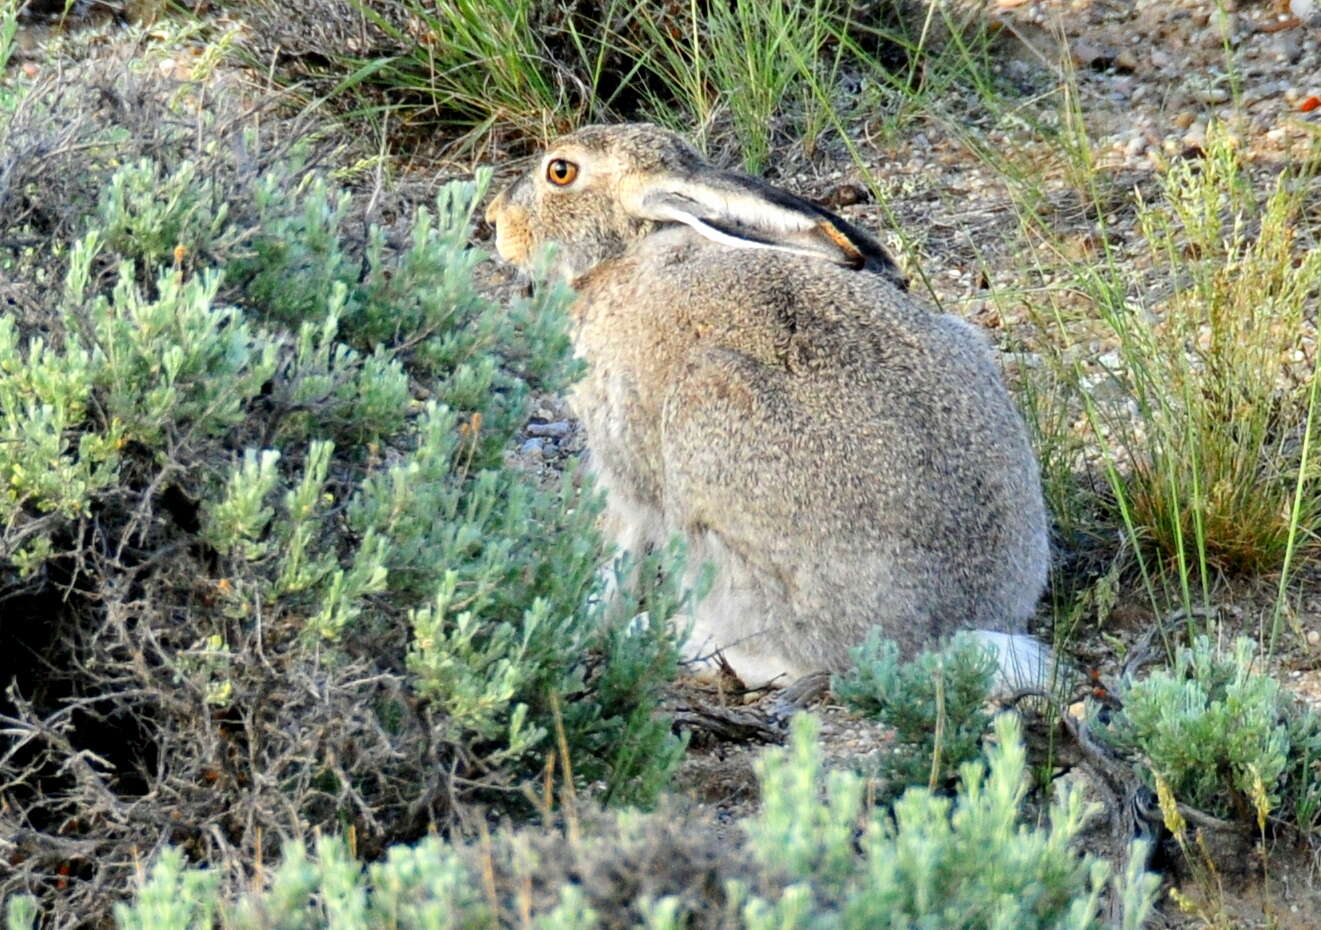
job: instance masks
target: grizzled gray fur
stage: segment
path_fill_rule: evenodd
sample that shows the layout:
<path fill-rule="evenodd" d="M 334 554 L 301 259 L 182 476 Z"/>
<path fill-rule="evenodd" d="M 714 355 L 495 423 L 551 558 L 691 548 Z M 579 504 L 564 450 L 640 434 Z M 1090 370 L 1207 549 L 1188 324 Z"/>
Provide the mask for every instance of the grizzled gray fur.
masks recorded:
<path fill-rule="evenodd" d="M 707 657 L 718 648 L 747 684 L 847 667 L 848 653 L 875 624 L 909 654 L 962 628 L 1020 634 L 1044 586 L 1048 561 L 1047 519 L 1035 460 L 1026 432 L 985 341 L 972 327 L 913 298 L 877 240 L 831 213 L 756 180 L 711 167 L 680 137 L 648 124 L 587 128 L 561 138 L 488 209 L 502 257 L 524 265 L 548 242 L 579 295 L 573 309 L 575 347 L 589 368 L 570 399 L 587 432 L 592 463 L 609 494 L 608 517 L 619 542 L 634 548 L 662 543 L 677 532 L 687 538 L 694 564 L 712 560 L 718 572 L 713 592 L 696 606 L 690 651 Z M 1002 652 L 1039 662 L 1044 652 L 1028 637 L 987 636 Z"/>

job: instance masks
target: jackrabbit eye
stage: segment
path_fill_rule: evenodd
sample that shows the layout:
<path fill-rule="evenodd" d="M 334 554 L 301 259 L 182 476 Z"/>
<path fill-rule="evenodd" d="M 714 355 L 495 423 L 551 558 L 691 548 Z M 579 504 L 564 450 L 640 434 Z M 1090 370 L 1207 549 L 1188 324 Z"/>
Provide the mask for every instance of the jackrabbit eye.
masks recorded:
<path fill-rule="evenodd" d="M 564 159 L 554 159 L 547 163 L 546 175 L 549 182 L 557 186 L 567 186 L 575 180 L 578 174 L 578 166 L 574 163 Z"/>

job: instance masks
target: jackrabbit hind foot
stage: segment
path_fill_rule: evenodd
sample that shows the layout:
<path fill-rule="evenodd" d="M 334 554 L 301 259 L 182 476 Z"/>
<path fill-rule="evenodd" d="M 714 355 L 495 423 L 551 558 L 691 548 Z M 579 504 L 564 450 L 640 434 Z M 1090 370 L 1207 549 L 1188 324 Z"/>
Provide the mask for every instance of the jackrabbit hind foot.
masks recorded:
<path fill-rule="evenodd" d="M 1050 646 L 1030 635 L 977 629 L 974 634 L 986 649 L 995 655 L 997 670 L 991 697 L 1003 701 L 1025 691 L 1041 691 L 1056 692 L 1068 681 L 1067 669 L 1058 659 Z"/>

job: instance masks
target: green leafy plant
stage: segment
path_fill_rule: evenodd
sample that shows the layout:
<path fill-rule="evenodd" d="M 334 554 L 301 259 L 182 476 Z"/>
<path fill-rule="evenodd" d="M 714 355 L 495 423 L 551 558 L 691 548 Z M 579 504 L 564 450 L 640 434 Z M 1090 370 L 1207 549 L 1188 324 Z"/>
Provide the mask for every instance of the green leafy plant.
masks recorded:
<path fill-rule="evenodd" d="M 991 720 L 985 708 L 997 669 L 995 657 L 971 634 L 959 634 L 942 650 L 924 651 L 911 661 L 901 660 L 896 644 L 873 629 L 862 645 L 852 651 L 855 666 L 848 674 L 834 678 L 831 691 L 845 704 L 895 729 L 894 749 L 881 757 L 880 768 L 896 793 L 911 784 L 941 784 L 958 772 L 960 766 L 979 757 L 981 740 Z"/>
<path fill-rule="evenodd" d="M 1006 714 L 996 721 L 997 746 L 989 754 L 989 768 L 972 762 L 961 767 L 962 788 L 952 798 L 913 788 L 889 811 L 863 808 L 864 779 L 844 771 L 825 775 L 816 724 L 806 715 L 795 720 L 790 748 L 769 752 L 758 766 L 764 804 L 745 835 L 720 842 L 704 824 L 676 822 L 673 816 L 624 813 L 591 820 L 584 831 L 498 833 L 483 844 L 453 845 L 433 836 L 414 846 L 393 846 L 381 860 L 364 868 L 341 838 L 321 838 L 312 856 L 301 842 L 289 845 L 260 890 L 223 896 L 214 871 L 187 867 L 178 851 L 167 850 L 154 863 L 131 901 L 116 906 L 117 923 L 126 930 L 171 930 L 188 927 L 287 927 L 494 929 L 515 913 L 525 926 L 582 930 L 714 930 L 720 928 L 799 930 L 820 927 L 866 930 L 879 926 L 937 926 L 945 928 L 1101 928 L 1101 893 L 1110 888 L 1121 928 L 1136 930 L 1150 913 L 1157 880 L 1135 868 L 1112 877 L 1106 864 L 1071 847 L 1089 814 L 1078 790 L 1064 790 L 1052 805 L 1047 827 L 1020 824 L 1019 808 L 1026 790 L 1025 758 L 1017 720 Z M 31 930 L 33 914 L 26 898 L 8 905 L 12 930 Z"/>
<path fill-rule="evenodd" d="M 1190 609 L 1210 603 L 1209 588 L 1220 574 L 1279 572 L 1281 598 L 1298 560 L 1309 557 L 1321 513 L 1315 456 L 1316 371 L 1307 315 L 1321 277 L 1321 253 L 1307 247 L 1303 213 L 1310 181 L 1299 173 L 1282 173 L 1264 196 L 1257 192 L 1231 139 L 1221 127 L 1210 127 L 1203 159 L 1180 159 L 1161 168 L 1159 193 L 1134 202 L 1139 239 L 1137 260 L 1129 261 L 1103 236 L 1100 256 L 1070 265 L 1071 293 L 1086 295 L 1085 319 L 1076 307 L 1057 305 L 1036 312 L 1043 331 L 1061 343 L 1046 353 L 1054 372 L 1082 407 L 1072 413 L 1089 425 L 1089 440 L 1100 448 L 1107 494 L 1089 501 L 1108 522 L 1122 524 L 1157 607 L 1168 600 Z M 1116 349 L 1099 360 L 1081 360 L 1066 348 L 1099 319 L 1101 336 Z M 1282 599 L 1261 637 L 1270 648 L 1278 635 Z M 1098 212 L 1109 212 L 1104 190 L 1091 190 Z M 1168 599 L 1156 589 L 1169 586 Z"/>
<path fill-rule="evenodd" d="M 1017 811 L 1027 789 L 1024 752 L 1017 718 L 1007 713 L 995 719 L 996 746 L 988 751 L 989 770 L 977 762 L 964 763 L 959 771 L 961 786 L 953 799 L 924 788 L 911 788 L 894 804 L 893 819 L 873 813 L 861 822 L 861 859 L 853 859 L 843 851 L 852 841 L 863 784 L 859 776 L 837 771 L 822 779 L 819 756 L 811 749 L 812 726 L 798 722 L 791 759 L 771 754 L 762 768 L 764 808 L 751 834 L 753 849 L 763 862 L 781 864 L 791 884 L 774 909 L 764 905 L 760 913 L 778 920 L 748 926 L 811 926 L 810 914 L 830 901 L 838 902 L 839 927 L 862 928 L 879 926 L 1006 927 L 1100 927 L 1098 900 L 1109 874 L 1105 862 L 1073 854 L 1069 847 L 1090 814 L 1078 791 L 1063 791 L 1052 804 L 1049 829 L 1028 829 L 1017 825 Z M 1122 927 L 1140 927 L 1150 907 L 1156 879 L 1134 871 L 1115 882 L 1115 893 L 1122 904 Z M 798 889 L 806 903 L 788 894 L 788 889 Z"/>
<path fill-rule="evenodd" d="M 596 526 L 601 500 L 589 482 L 541 486 L 505 460 L 534 390 L 561 391 L 580 369 L 568 353 L 565 287 L 551 284 L 504 307 L 478 293 L 468 232 L 488 175 L 442 187 L 393 227 L 382 226 L 318 166 L 326 152 L 295 122 L 266 137 L 222 105 L 180 118 L 146 62 L 145 74 L 108 77 L 124 108 L 65 109 L 69 85 L 35 84 L 15 120 L 0 124 L 12 209 L 0 211 L 0 268 L 15 300 L 0 318 L 0 639 L 7 653 L 39 656 L 25 668 L 4 666 L 6 737 L 0 780 L 13 787 L 0 811 L 0 847 L 16 866 L 0 876 L 0 895 L 40 888 L 52 920 L 100 920 L 131 877 L 132 850 L 152 847 L 159 823 L 184 824 L 190 855 L 233 880 L 278 853 L 281 841 L 330 827 L 352 831 L 363 854 L 455 824 L 458 804 L 475 800 L 527 810 L 520 784 L 544 771 L 547 756 L 569 761 L 583 791 L 605 799 L 649 803 L 664 785 L 682 747 L 653 711 L 678 659 L 669 620 L 683 605 L 681 552 L 659 552 L 606 587 L 613 555 Z M 59 843 L 15 851 L 9 837 L 56 831 L 85 845 L 74 877 Z"/>
<path fill-rule="evenodd" d="M 1321 742 L 1321 718 L 1292 705 L 1277 681 L 1259 668 L 1259 650 L 1252 640 L 1241 636 L 1226 653 L 1206 637 L 1197 637 L 1191 646 L 1178 648 L 1172 668 L 1158 670 L 1132 686 L 1124 697 L 1124 706 L 1108 732 L 1116 747 L 1138 754 L 1139 770 L 1153 787 L 1160 778 L 1178 800 L 1215 815 L 1251 821 L 1261 812 L 1273 812 L 1308 833 L 1316 826 L 1316 805 L 1321 778 L 1315 763 Z"/>

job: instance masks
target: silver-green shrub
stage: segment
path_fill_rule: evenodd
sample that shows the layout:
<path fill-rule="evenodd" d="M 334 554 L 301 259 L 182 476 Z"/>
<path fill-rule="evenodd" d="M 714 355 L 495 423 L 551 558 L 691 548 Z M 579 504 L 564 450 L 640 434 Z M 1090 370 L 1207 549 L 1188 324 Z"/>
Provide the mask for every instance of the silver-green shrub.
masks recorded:
<path fill-rule="evenodd" d="M 367 868 L 351 857 L 342 839 L 321 838 L 312 856 L 301 843 L 291 844 L 258 892 L 224 897 L 213 873 L 188 867 L 179 853 L 168 850 L 157 859 L 132 901 L 116 907 L 116 924 L 123 930 L 247 930 L 336 928 L 340 930 L 480 930 L 505 926 L 594 930 L 735 930 L 873 930 L 878 927 L 986 930 L 1082 929 L 1103 927 L 1103 895 L 1109 895 L 1120 927 L 1138 928 L 1151 911 L 1157 879 L 1134 866 L 1122 876 L 1072 846 L 1090 811 L 1074 788 L 1057 795 L 1045 826 L 1024 824 L 1019 810 L 1029 784 L 1017 719 L 1006 714 L 996 721 L 997 747 L 988 752 L 989 767 L 972 762 L 961 769 L 962 787 L 953 798 L 913 788 L 890 810 L 864 808 L 864 779 L 848 772 L 825 774 L 814 721 L 798 717 L 790 749 L 769 752 L 759 766 L 764 804 L 743 833 L 721 840 L 710 823 L 664 815 L 618 814 L 585 822 L 580 839 L 557 831 L 501 833 L 485 843 L 455 846 L 433 836 L 415 846 L 398 846 Z M 17 901 L 11 911 L 11 930 L 29 930 L 30 918 Z"/>
<path fill-rule="evenodd" d="M 879 772 L 896 794 L 909 785 L 945 782 L 957 774 L 962 764 L 979 758 L 981 742 L 991 720 L 986 708 L 997 668 L 994 656 L 971 634 L 959 633 L 942 649 L 924 651 L 911 661 L 901 661 L 896 644 L 873 629 L 862 645 L 852 651 L 854 666 L 847 674 L 835 677 L 831 689 L 843 703 L 895 729 L 894 746 L 879 758 Z"/>
<path fill-rule="evenodd" d="M 1297 706 L 1283 691 L 1278 681 L 1264 671 L 1256 644 L 1249 638 L 1239 637 L 1227 652 L 1207 637 L 1198 636 L 1190 646 L 1178 648 L 1172 669 L 1159 669 L 1130 687 L 1107 735 L 1116 746 L 1138 756 L 1140 771 L 1149 783 L 1162 778 L 1178 800 L 1216 816 L 1253 820 L 1268 813 L 1308 834 L 1321 826 L 1317 808 L 1321 803 L 1321 716 Z"/>
<path fill-rule="evenodd" d="M 861 776 L 844 772 L 822 773 L 819 753 L 813 749 L 814 728 L 798 723 L 791 757 L 771 754 L 762 766 L 764 808 L 749 833 L 753 850 L 763 865 L 781 867 L 805 900 L 790 898 L 759 908 L 761 916 L 747 926 L 872 928 L 877 927 L 954 928 L 1082 928 L 1103 926 L 1099 901 L 1108 884 L 1123 906 L 1122 926 L 1139 927 L 1149 912 L 1156 879 L 1136 872 L 1111 880 L 1108 864 L 1072 849 L 1072 844 L 1092 812 L 1075 786 L 1061 791 L 1050 806 L 1049 827 L 1030 827 L 1020 822 L 1020 806 L 1030 786 L 1018 719 L 1006 713 L 995 720 L 996 745 L 987 750 L 988 763 L 968 762 L 959 767 L 961 786 L 953 798 L 922 788 L 911 788 L 895 803 L 892 812 L 872 811 L 859 820 L 857 812 L 864 785 Z"/>
<path fill-rule="evenodd" d="M 254 864 L 318 830 L 351 830 L 364 856 L 452 825 L 469 801 L 527 809 L 519 787 L 565 745 L 581 785 L 611 799 L 649 802 L 664 783 L 680 748 L 654 710 L 677 659 L 668 621 L 681 602 L 675 552 L 652 554 L 639 572 L 624 566 L 606 598 L 610 553 L 595 525 L 600 501 L 589 484 L 542 488 L 504 460 L 534 390 L 559 391 L 576 375 L 565 330 L 566 289 L 550 284 L 505 306 L 478 292 L 470 224 L 487 179 L 439 186 L 419 203 L 395 202 L 389 223 L 323 170 L 323 145 L 296 120 L 264 134 L 223 98 L 195 107 L 152 75 L 86 65 L 54 83 L 6 87 L 23 99 L 0 123 L 0 485 L 0 786 L 1 896 L 34 891 L 55 926 L 103 918 L 140 857 L 170 842 L 226 889 L 243 882 Z"/>

